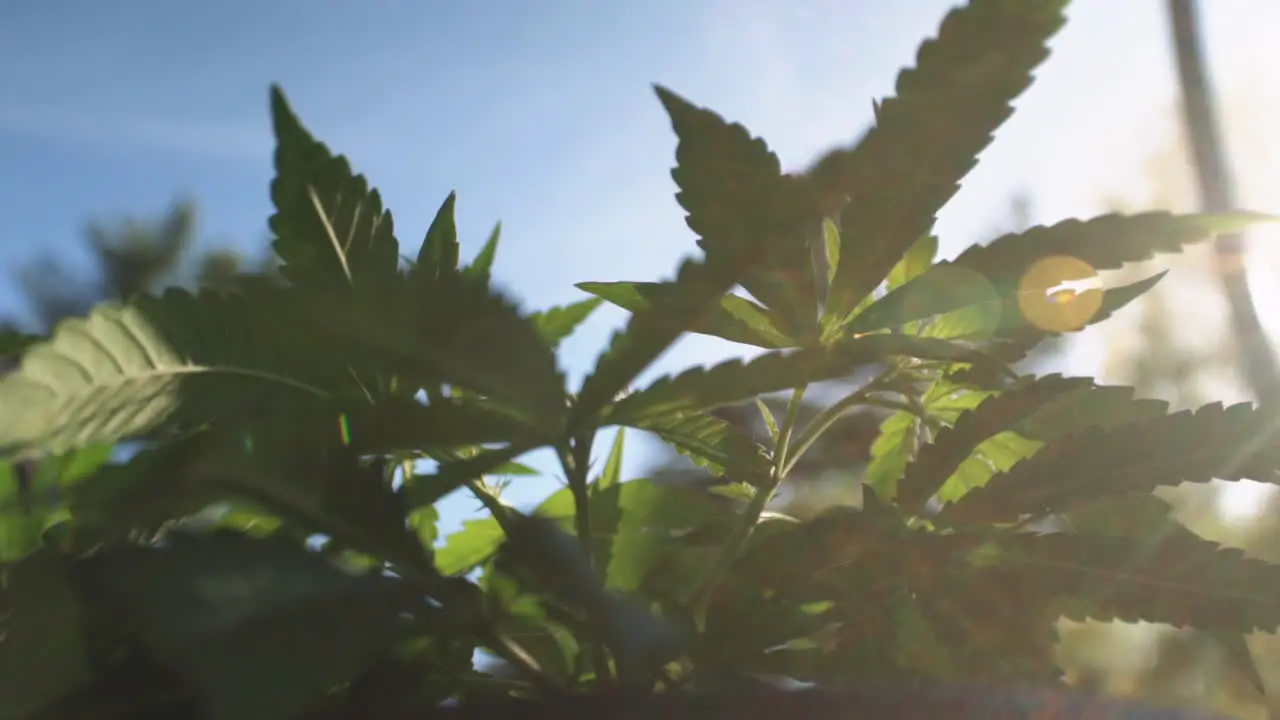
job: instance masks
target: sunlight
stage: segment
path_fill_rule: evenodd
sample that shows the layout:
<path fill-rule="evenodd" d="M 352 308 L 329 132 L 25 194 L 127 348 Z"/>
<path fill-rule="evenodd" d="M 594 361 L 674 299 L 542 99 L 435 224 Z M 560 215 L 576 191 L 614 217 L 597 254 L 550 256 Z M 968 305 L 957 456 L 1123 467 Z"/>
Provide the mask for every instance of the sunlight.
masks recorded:
<path fill-rule="evenodd" d="M 1264 507 L 1264 502 L 1272 490 L 1272 486 L 1249 480 L 1225 484 L 1218 496 L 1218 508 L 1224 521 L 1231 523 L 1248 521 L 1256 518 Z"/>
<path fill-rule="evenodd" d="M 1261 323 L 1275 344 L 1280 337 L 1280 224 L 1258 225 L 1249 234 L 1246 274 Z M 1270 484 L 1245 480 L 1224 485 L 1218 496 L 1218 508 L 1224 520 L 1230 522 L 1244 522 L 1254 519 L 1264 508 L 1267 495 L 1274 491 Z M 1280 172 L 1269 172 L 1268 182 L 1258 182 L 1257 186 L 1280 188 Z M 1264 211 L 1274 210 L 1268 205 L 1258 208 Z M 1252 176 L 1250 180 L 1261 179 Z"/>

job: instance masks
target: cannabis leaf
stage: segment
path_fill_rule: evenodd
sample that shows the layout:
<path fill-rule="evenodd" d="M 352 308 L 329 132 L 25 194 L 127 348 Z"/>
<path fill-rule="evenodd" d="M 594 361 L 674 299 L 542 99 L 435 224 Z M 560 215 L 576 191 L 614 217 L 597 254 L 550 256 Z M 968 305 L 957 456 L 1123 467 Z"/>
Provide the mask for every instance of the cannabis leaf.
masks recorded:
<path fill-rule="evenodd" d="M 1158 486 L 1218 479 L 1228 480 L 1249 479 L 1261 482 L 1275 482 L 1280 461 L 1271 438 L 1274 425 L 1268 414 L 1245 403 L 1227 407 L 1217 403 L 1161 417 L 1112 427 L 1090 427 L 1054 440 L 1028 459 L 1018 463 L 942 510 L 941 518 L 958 522 L 997 522 L 1015 520 L 1023 514 L 1039 515 L 1062 511 L 1103 494 L 1148 491 Z"/>
<path fill-rule="evenodd" d="M 853 148 L 838 150 L 822 158 L 808 175 L 815 192 L 838 206 L 847 198 L 840 220 L 841 252 L 824 311 L 824 326 L 843 325 L 856 304 L 879 284 L 912 244 L 928 234 L 938 210 L 948 201 L 1000 125 L 1011 113 L 1010 103 L 1030 84 L 1032 71 L 1047 57 L 1046 41 L 1064 24 L 1063 1 L 975 0 L 948 13 L 935 38 L 920 45 L 916 67 L 901 71 L 897 83 L 897 96 L 884 99 L 876 107 L 876 123 Z"/>
<path fill-rule="evenodd" d="M 437 279 L 441 274 L 456 271 L 458 267 L 460 248 L 455 218 L 456 192 L 450 192 L 439 208 L 430 225 L 418 252 L 417 259 L 411 272 L 411 277 L 421 278 L 424 283 Z"/>
<path fill-rule="evenodd" d="M 142 647 L 179 670 L 194 687 L 203 709 L 213 719 L 287 717 L 302 711 L 335 684 L 353 680 L 390 647 L 402 625 L 397 587 L 377 574 L 351 575 L 317 554 L 281 541 L 256 540 L 231 532 L 203 536 L 174 533 L 164 548 L 116 546 L 80 561 L 76 573 L 84 594 L 119 608 L 121 625 L 136 628 Z"/>
<path fill-rule="evenodd" d="M 586 422 L 735 286 L 760 267 L 767 267 L 779 244 L 795 234 L 804 211 L 797 185 L 782 175 L 777 157 L 759 139 L 753 139 L 741 125 L 731 125 L 712 112 L 694 106 L 663 87 L 656 89 L 678 135 L 677 166 L 672 173 L 680 188 L 677 198 L 688 213 L 688 224 L 704 240 L 705 261 L 685 261 L 674 280 L 652 296 L 647 307 L 631 316 L 625 328 L 615 336 L 582 386 L 575 409 L 575 425 Z"/>
<path fill-rule="evenodd" d="M 329 290 L 348 284 L 372 284 L 396 275 L 399 253 L 390 213 L 384 210 L 378 192 L 370 188 L 364 177 L 353 173 L 346 158 L 332 155 L 327 147 L 313 138 L 291 110 L 279 86 L 271 86 L 271 113 L 277 144 L 275 155 L 276 176 L 270 191 L 276 211 L 268 221 L 275 238 L 272 245 L 283 263 L 281 273 L 295 284 Z"/>
<path fill-rule="evenodd" d="M 1280 621 L 1280 611 L 1273 600 L 1280 591 L 1280 567 L 1247 557 L 1239 549 L 1225 548 L 1184 530 L 1166 533 L 1157 543 L 1147 543 L 1144 539 L 1102 535 L 1052 534 L 1018 534 L 1001 541 L 1000 563 L 1020 576 L 1016 581 L 1005 573 L 1011 583 L 1034 585 L 1059 598 L 1058 609 L 1071 619 L 1143 621 L 1245 634 L 1274 626 Z"/>
<path fill-rule="evenodd" d="M 774 328 L 766 309 L 747 299 L 733 293 L 720 298 L 720 307 L 698 317 L 688 331 L 718 337 L 734 342 L 772 349 L 793 346 L 794 342 Z M 650 298 L 663 291 L 665 283 L 616 282 L 577 283 L 576 287 L 633 313 L 639 312 L 648 307 Z"/>
<path fill-rule="evenodd" d="M 619 400 L 607 415 L 610 422 L 631 423 L 657 414 L 699 412 L 772 392 L 847 375 L 860 366 L 884 361 L 893 356 L 905 356 L 928 360 L 941 360 L 998 365 L 971 349 L 943 341 L 888 334 L 853 338 L 832 346 L 763 354 L 749 361 L 731 360 L 709 369 L 695 368 L 674 377 L 660 379 L 649 387 Z"/>
<path fill-rule="evenodd" d="M 554 349 L 591 315 L 602 302 L 597 297 L 586 300 L 537 312 L 531 318 L 545 342 Z"/>
<path fill-rule="evenodd" d="M 205 292 L 197 297 L 180 290 L 169 290 L 160 298 L 142 296 L 125 305 L 100 304 L 86 319 L 71 319 L 59 325 L 52 338 L 27 350 L 21 369 L 0 380 L 0 406 L 24 409 L 0 418 L 0 446 L 10 453 L 63 452 L 88 445 L 138 437 L 163 429 L 190 429 L 219 418 L 243 417 L 272 402 L 323 403 L 349 388 L 343 361 L 321 351 L 320 338 L 308 335 L 295 323 L 285 331 L 290 316 L 262 306 L 279 296 L 240 295 L 225 297 Z"/>

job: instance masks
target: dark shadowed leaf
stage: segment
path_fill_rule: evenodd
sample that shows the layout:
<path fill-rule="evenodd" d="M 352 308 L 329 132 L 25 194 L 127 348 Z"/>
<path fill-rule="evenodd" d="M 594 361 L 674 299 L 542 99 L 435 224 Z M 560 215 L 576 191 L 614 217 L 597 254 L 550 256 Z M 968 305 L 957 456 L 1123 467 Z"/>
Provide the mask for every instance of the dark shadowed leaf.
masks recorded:
<path fill-rule="evenodd" d="M 8 570 L 0 597 L 5 611 L 0 620 L 0 694 L 0 716 L 11 718 L 33 717 L 48 705 L 90 683 L 92 679 L 88 641 L 85 631 L 83 607 L 75 587 L 70 560 L 47 549 L 30 556 Z"/>
<path fill-rule="evenodd" d="M 1186 245 L 1207 239 L 1218 233 L 1239 231 L 1270 218 L 1259 214 L 1242 213 L 1177 215 L 1162 211 L 1133 215 L 1109 214 L 1086 220 L 1070 219 L 1048 226 L 1037 226 L 1022 232 L 1006 234 L 985 245 L 973 245 L 954 260 L 954 264 L 977 272 L 998 286 L 1017 286 L 1018 281 L 1035 262 L 1048 258 L 1067 256 L 1081 260 L 1097 271 L 1117 269 L 1128 263 L 1145 261 L 1160 253 L 1180 252 Z"/>
<path fill-rule="evenodd" d="M 405 487 L 405 494 L 409 507 L 414 508 L 432 504 L 466 484 L 487 474 L 495 473 L 506 466 L 517 457 L 531 451 L 529 446 L 512 445 L 501 448 L 486 450 L 472 457 L 441 463 L 434 474 L 416 476 L 412 484 Z"/>
<path fill-rule="evenodd" d="M 664 88 L 656 89 L 679 138 L 675 178 L 680 188 L 677 198 L 688 213 L 687 224 L 702 237 L 706 261 L 685 261 L 675 279 L 652 297 L 647 307 L 631 316 L 625 328 L 615 336 L 582 386 L 575 412 L 575 425 L 588 422 L 703 314 L 716 306 L 731 289 L 757 270 L 768 266 L 780 243 L 797 234 L 804 212 L 797 183 L 782 175 L 778 160 L 762 141 L 752 138 L 743 126 L 730 124 L 715 113 L 696 107 Z"/>
<path fill-rule="evenodd" d="M 363 451 L 381 453 L 531 440 L 531 433 L 527 425 L 509 412 L 478 399 L 439 398 L 427 404 L 405 397 L 391 397 L 375 405 L 357 407 L 345 414 L 352 444 Z"/>
<path fill-rule="evenodd" d="M 113 546 L 82 561 L 77 573 L 88 596 L 119 609 L 122 626 L 136 628 L 143 648 L 181 671 L 197 692 L 201 706 L 212 720 L 271 720 L 295 715 L 337 685 L 353 679 L 391 646 L 402 626 L 394 582 L 377 575 L 352 575 L 317 554 L 280 541 L 256 540 L 231 532 L 204 535 L 173 534 L 164 548 Z"/>
<path fill-rule="evenodd" d="M 841 258 L 833 279 L 824 318 L 825 327 L 843 323 L 859 301 L 872 292 L 912 245 L 930 232 L 936 213 L 952 196 L 995 131 L 1012 112 L 1010 104 L 1030 83 L 1032 70 L 1049 54 L 1044 44 L 1064 24 L 1063 1 L 977 0 L 949 12 L 935 39 L 926 41 L 918 50 L 916 67 L 903 70 L 898 77 L 895 97 L 884 98 L 877 106 L 876 123 L 853 148 L 838 150 L 822 158 L 808 174 L 816 192 L 837 207 L 848 197 L 841 218 Z"/>
<path fill-rule="evenodd" d="M 276 141 L 275 162 L 276 176 L 270 188 L 275 210 L 268 223 L 275 237 L 273 247 L 282 261 L 281 271 L 292 283 L 319 288 L 337 288 L 347 284 L 374 284 L 395 275 L 400 257 L 390 212 L 384 211 L 378 191 L 371 189 L 363 176 L 353 173 L 346 158 L 332 155 L 325 145 L 315 140 L 292 112 L 279 86 L 271 87 L 271 112 Z"/>
<path fill-rule="evenodd" d="M 649 417 L 671 413 L 693 413 L 802 385 L 846 376 L 861 366 L 882 362 L 894 356 L 984 364 L 989 367 L 999 365 L 973 350 L 941 340 L 883 334 L 852 338 L 830 346 L 768 353 L 748 361 L 732 360 L 710 368 L 694 368 L 676 376 L 660 379 L 647 388 L 617 401 L 608 417 L 611 422 L 631 424 Z"/>
<path fill-rule="evenodd" d="M 458 266 L 460 249 L 455 217 L 456 193 L 451 191 L 438 210 L 431 223 L 420 248 L 412 274 L 420 277 L 427 281 L 436 279 L 443 273 L 455 271 Z"/>
<path fill-rule="evenodd" d="M 568 409 L 563 380 L 555 354 L 532 319 L 524 315 L 512 300 L 483 281 L 448 272 L 430 283 L 390 282 L 354 303 L 314 299 L 312 323 L 335 341 L 349 345 L 406 375 L 462 388 L 479 394 L 514 411 L 529 427 L 554 437 Z"/>
<path fill-rule="evenodd" d="M 1063 511 L 1108 494 L 1153 491 L 1157 486 L 1193 482 L 1246 479 L 1275 483 L 1280 465 L 1280 446 L 1274 442 L 1274 419 L 1246 403 L 1227 407 L 1214 403 L 1201 408 L 1112 427 L 1090 427 L 1052 441 L 1033 456 L 1021 462 L 943 510 L 943 516 L 952 521 L 974 522 L 1015 520 L 1024 513 L 1037 515 Z"/>
<path fill-rule="evenodd" d="M 1273 600 L 1280 591 L 1280 567 L 1245 556 L 1241 550 L 1222 547 L 1185 530 L 1168 533 L 1155 545 L 1141 538 L 1099 535 L 1049 534 L 1018 534 L 1003 540 L 999 563 L 1022 576 L 1021 581 L 1036 585 L 1060 598 L 1060 612 L 1072 619 L 1143 621 L 1243 634 L 1280 625 L 1280 609 Z"/>

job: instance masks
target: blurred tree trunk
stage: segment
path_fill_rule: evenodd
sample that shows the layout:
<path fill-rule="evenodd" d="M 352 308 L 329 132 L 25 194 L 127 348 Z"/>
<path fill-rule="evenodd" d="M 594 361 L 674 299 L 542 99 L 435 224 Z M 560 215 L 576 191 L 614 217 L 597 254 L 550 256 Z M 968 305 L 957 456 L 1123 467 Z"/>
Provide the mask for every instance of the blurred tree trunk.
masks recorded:
<path fill-rule="evenodd" d="M 1225 212 L 1235 209 L 1234 191 L 1219 129 L 1200 40 L 1200 29 L 1194 0 L 1167 0 L 1181 91 L 1186 134 L 1194 162 L 1202 207 L 1207 212 Z M 1241 371 L 1259 403 L 1268 407 L 1280 404 L 1280 369 L 1269 341 L 1257 315 L 1245 272 L 1243 236 L 1239 233 L 1227 233 L 1218 237 L 1215 243 L 1215 255 L 1223 292 L 1229 304 L 1231 324 L 1238 348 Z"/>

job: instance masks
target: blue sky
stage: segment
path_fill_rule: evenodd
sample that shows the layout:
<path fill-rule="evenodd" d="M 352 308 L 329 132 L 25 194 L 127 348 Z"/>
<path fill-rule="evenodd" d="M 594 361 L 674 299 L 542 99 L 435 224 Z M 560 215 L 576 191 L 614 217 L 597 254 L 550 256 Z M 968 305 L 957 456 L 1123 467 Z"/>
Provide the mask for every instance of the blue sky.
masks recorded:
<path fill-rule="evenodd" d="M 271 145 L 266 99 L 269 82 L 280 81 L 303 122 L 371 178 L 394 210 L 401 241 L 411 255 L 437 205 L 456 188 L 465 254 L 474 253 L 496 220 L 505 224 L 496 272 L 499 281 L 535 309 L 578 299 L 577 280 L 654 279 L 669 273 L 694 242 L 672 197 L 673 134 L 648 84 L 658 81 L 765 136 L 790 168 L 803 165 L 830 144 L 854 138 L 870 119 L 871 99 L 890 93 L 897 68 L 910 63 L 919 40 L 933 32 L 952 0 L 638 0 L 305 1 L 176 3 L 159 0 L 63 1 L 0 4 L 0 175 L 0 245 L 13 267 L 47 254 L 82 264 L 81 230 L 87 218 L 157 213 L 179 194 L 200 202 L 202 235 L 210 245 L 231 245 L 255 255 L 265 246 Z M 1169 139 L 1174 87 L 1163 0 L 1080 0 L 1033 87 L 939 222 L 945 255 L 981 238 L 1003 219 L 1011 192 L 1028 190 L 1039 222 L 1096 212 L 1103 191 L 1139 181 L 1141 155 Z M 1206 16 L 1213 62 L 1224 83 L 1270 99 L 1258 107 L 1280 108 L 1263 78 L 1280 78 L 1269 34 L 1280 12 L 1264 0 L 1215 0 Z M 603 310 L 565 345 L 565 363 L 578 378 L 623 315 Z M 669 354 L 651 375 L 736 352 L 724 344 L 694 338 Z M 16 285 L 0 282 L 0 312 L 21 312 Z M 546 494 L 547 484 L 515 489 L 516 499 Z"/>

